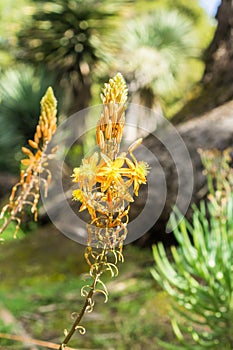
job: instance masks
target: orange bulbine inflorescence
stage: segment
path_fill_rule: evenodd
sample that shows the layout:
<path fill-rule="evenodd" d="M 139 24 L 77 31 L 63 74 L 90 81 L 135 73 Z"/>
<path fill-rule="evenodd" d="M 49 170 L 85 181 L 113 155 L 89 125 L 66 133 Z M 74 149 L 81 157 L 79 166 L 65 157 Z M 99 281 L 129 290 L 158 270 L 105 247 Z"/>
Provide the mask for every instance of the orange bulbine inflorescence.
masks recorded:
<path fill-rule="evenodd" d="M 108 290 L 101 278 L 103 274 L 110 272 L 112 278 L 118 274 L 117 262 L 123 262 L 122 247 L 127 234 L 128 214 L 131 202 L 133 202 L 133 195 L 138 196 L 138 191 L 141 184 L 146 184 L 149 167 L 147 163 L 143 161 L 138 161 L 133 153 L 136 148 L 141 144 L 142 139 L 138 139 L 128 148 L 127 152 L 120 152 L 120 143 L 122 138 L 125 121 L 125 114 L 127 95 L 127 87 L 122 76 L 119 72 L 114 78 L 109 80 L 109 83 L 105 84 L 101 96 L 103 104 L 102 112 L 96 128 L 96 140 L 99 148 L 99 152 L 95 152 L 90 156 L 82 160 L 81 166 L 74 169 L 73 174 L 73 182 L 77 183 L 77 188 L 73 192 L 73 199 L 81 202 L 80 212 L 86 209 L 90 215 L 90 222 L 87 226 L 88 237 L 85 258 L 90 268 L 89 274 L 92 279 L 92 284 L 88 284 L 82 288 L 81 294 L 85 299 L 84 305 L 78 314 L 69 332 L 65 330 L 65 337 L 58 350 L 65 350 L 67 345 L 77 329 L 81 334 L 85 334 L 85 329 L 80 323 L 85 313 L 93 311 L 94 303 L 94 294 L 101 293 L 105 298 L 106 303 L 108 299 Z"/>
<path fill-rule="evenodd" d="M 26 158 L 21 161 L 23 170 L 22 168 L 19 181 L 13 188 L 9 199 L 9 203 L 4 206 L 1 212 L 0 219 L 5 219 L 0 229 L 1 234 L 7 227 L 12 220 L 16 222 L 15 236 L 16 235 L 21 223 L 25 206 L 31 207 L 31 211 L 34 215 L 34 220 L 37 221 L 37 205 L 40 197 L 39 188 L 39 176 L 44 185 L 45 197 L 47 194 L 47 189 L 51 179 L 51 175 L 49 171 L 46 167 L 49 159 L 53 157 L 56 150 L 55 148 L 51 150 L 49 154 L 46 154 L 48 144 L 56 130 L 56 126 L 57 120 L 56 115 L 57 111 L 56 107 L 57 103 L 51 87 L 50 86 L 41 101 L 41 113 L 33 140 L 28 140 L 28 147 L 22 147 L 22 151 L 26 157 Z"/>
<path fill-rule="evenodd" d="M 132 193 L 137 196 L 140 185 L 146 183 L 146 177 L 150 168 L 146 162 L 137 160 L 133 152 L 141 143 L 143 139 L 138 139 L 129 147 L 127 152 L 120 153 L 120 144 L 122 137 L 125 121 L 125 114 L 127 95 L 127 87 L 122 76 L 119 72 L 114 78 L 109 80 L 109 83 L 105 84 L 101 96 L 103 104 L 103 109 L 97 125 L 96 134 L 96 138 L 100 153 L 96 152 L 89 157 L 82 160 L 81 166 L 74 169 L 73 176 L 73 182 L 78 183 L 78 188 L 73 191 L 73 198 L 81 202 L 80 211 L 87 209 L 90 215 L 91 219 L 90 225 L 87 225 L 89 236 L 88 245 L 94 244 L 98 247 L 113 248 L 122 245 L 127 233 L 128 214 L 130 203 L 134 201 Z"/>

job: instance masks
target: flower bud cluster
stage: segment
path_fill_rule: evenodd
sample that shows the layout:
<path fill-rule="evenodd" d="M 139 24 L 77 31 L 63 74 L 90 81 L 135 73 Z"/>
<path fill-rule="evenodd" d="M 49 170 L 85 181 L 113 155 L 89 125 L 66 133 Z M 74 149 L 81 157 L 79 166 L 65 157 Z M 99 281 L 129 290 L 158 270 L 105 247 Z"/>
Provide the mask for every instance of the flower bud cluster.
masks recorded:
<path fill-rule="evenodd" d="M 73 199 L 80 201 L 81 203 L 80 211 L 87 209 L 92 220 L 88 226 L 89 240 L 88 244 L 95 244 L 102 247 L 105 246 L 112 248 L 116 245 L 122 245 L 127 233 L 128 214 L 130 203 L 134 201 L 133 196 L 138 196 L 138 191 L 141 184 L 146 184 L 146 179 L 149 169 L 147 162 L 137 160 L 133 152 L 141 143 L 143 139 L 138 139 L 129 147 L 127 152 L 119 152 L 120 144 L 125 122 L 125 117 L 124 112 L 126 108 L 127 90 L 125 82 L 121 74 L 119 72 L 114 78 L 109 80 L 109 83 L 104 85 L 103 93 L 101 96 L 103 103 L 103 109 L 97 125 L 96 134 L 97 144 L 101 152 L 95 152 L 87 158 L 83 159 L 80 167 L 74 169 L 73 176 L 73 182 L 78 183 L 78 188 L 73 191 Z"/>
<path fill-rule="evenodd" d="M 49 154 L 46 154 L 48 144 L 56 130 L 56 126 L 57 120 L 56 116 L 57 110 L 56 108 L 57 102 L 54 96 L 52 88 L 50 86 L 41 101 L 41 113 L 33 140 L 28 140 L 28 147 L 22 147 L 22 151 L 26 157 L 21 160 L 23 168 L 20 174 L 20 180 L 12 189 L 8 204 L 4 206 L 1 212 L 0 219 L 5 219 L 0 229 L 0 234 L 4 231 L 11 221 L 16 221 L 16 226 L 15 235 L 16 235 L 21 223 L 23 214 L 26 206 L 30 207 L 31 211 L 34 215 L 34 220 L 37 221 L 37 205 L 40 197 L 39 180 L 43 182 L 45 194 L 46 197 L 48 186 L 51 180 L 51 175 L 48 169 L 46 168 L 48 164 L 48 160 L 54 157 L 57 147 L 52 149 Z M 8 214 L 8 218 L 6 217 L 6 213 Z"/>

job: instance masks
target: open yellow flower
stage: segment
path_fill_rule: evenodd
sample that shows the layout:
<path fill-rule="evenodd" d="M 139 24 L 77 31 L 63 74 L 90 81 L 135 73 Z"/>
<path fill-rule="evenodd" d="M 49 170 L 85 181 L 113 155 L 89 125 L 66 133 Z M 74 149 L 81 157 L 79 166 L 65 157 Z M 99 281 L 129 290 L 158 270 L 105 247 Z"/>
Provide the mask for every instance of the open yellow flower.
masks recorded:
<path fill-rule="evenodd" d="M 145 184 L 149 168 L 148 164 L 142 161 L 137 161 L 132 152 L 142 143 L 142 138 L 140 138 L 130 145 L 127 151 L 119 154 L 120 144 L 125 121 L 125 117 L 124 112 L 126 108 L 127 92 L 127 86 L 121 74 L 117 74 L 114 78 L 109 80 L 109 83 L 105 84 L 102 95 L 103 108 L 97 125 L 96 134 L 96 138 L 97 144 L 100 150 L 100 155 L 96 152 L 92 155 L 82 160 L 82 164 L 73 170 L 73 182 L 77 183 L 78 187 L 73 193 L 73 199 L 81 202 L 80 211 L 87 209 L 92 219 L 91 223 L 97 227 L 105 227 L 106 229 L 121 225 L 124 219 L 124 235 L 118 237 L 118 242 L 121 246 L 127 230 L 126 227 L 130 205 L 134 200 L 134 195 L 138 196 L 139 188 L 141 184 Z M 105 237 L 99 236 L 99 240 L 103 243 L 101 240 L 107 240 L 107 236 Z M 106 241 L 109 245 L 113 244 L 110 237 L 110 241 Z M 89 236 L 88 245 L 91 241 Z"/>
<path fill-rule="evenodd" d="M 96 152 L 91 156 L 82 160 L 82 165 L 79 167 L 74 169 L 73 175 L 72 176 L 74 177 L 73 182 L 77 182 L 80 184 L 80 188 L 83 188 L 84 186 L 88 186 L 89 190 L 93 187 L 96 182 L 96 175 L 98 168 L 98 162 L 99 158 L 97 152 Z"/>
<path fill-rule="evenodd" d="M 105 162 L 105 164 L 99 168 L 96 177 L 97 181 L 101 183 L 101 191 L 104 192 L 113 184 L 115 185 L 113 186 L 120 185 L 124 185 L 124 181 L 122 177 L 122 173 L 124 173 L 124 169 L 123 167 L 125 160 L 125 153 L 121 153 L 115 160 L 112 160 L 104 154 L 102 154 L 103 159 Z"/>
<path fill-rule="evenodd" d="M 72 194 L 74 200 L 79 201 L 82 203 L 84 198 L 83 199 L 83 194 L 82 190 L 78 189 L 77 189 L 73 191 Z"/>
<path fill-rule="evenodd" d="M 126 158 L 126 162 L 129 168 L 125 173 L 124 175 L 128 177 L 130 177 L 129 184 L 129 185 L 133 183 L 134 183 L 134 193 L 137 197 L 138 195 L 138 191 L 141 184 L 146 184 L 147 180 L 146 176 L 148 175 L 149 171 L 149 166 L 146 162 L 142 161 L 137 162 L 137 161 L 135 158 L 133 163 L 129 158 Z"/>

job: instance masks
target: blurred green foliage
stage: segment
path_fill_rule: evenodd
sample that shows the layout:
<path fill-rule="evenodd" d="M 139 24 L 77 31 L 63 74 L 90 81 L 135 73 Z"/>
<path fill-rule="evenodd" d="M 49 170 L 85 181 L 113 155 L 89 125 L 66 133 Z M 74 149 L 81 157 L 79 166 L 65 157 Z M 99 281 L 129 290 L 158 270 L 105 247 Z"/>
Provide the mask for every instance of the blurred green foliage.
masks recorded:
<path fill-rule="evenodd" d="M 10 0 L 0 3 L 0 74 L 0 118 L 2 127 L 0 143 L 1 152 L 0 159 L 0 170 L 15 172 L 17 168 L 16 162 L 20 157 L 19 151 L 27 136 L 33 132 L 38 116 L 39 100 L 48 85 L 53 85 L 55 92 L 62 91 L 59 100 L 60 109 L 66 116 L 99 101 L 100 84 L 116 71 L 121 71 L 126 77 L 130 86 L 136 85 L 137 89 L 131 89 L 132 96 L 139 93 L 144 97 L 144 101 L 150 108 L 151 99 L 162 102 L 166 115 L 170 117 L 182 106 L 184 96 L 201 77 L 203 66 L 200 56 L 202 51 L 209 42 L 214 30 L 214 25 L 200 7 L 197 0 L 190 2 L 182 0 L 151 1 L 139 0 L 118 1 L 107 0 L 101 1 L 85 0 Z M 27 65 L 25 75 L 34 67 L 37 70 L 31 73 L 31 92 L 29 79 L 12 77 L 22 75 L 25 66 L 19 65 L 19 61 Z M 145 71 L 150 79 L 141 84 Z M 15 71 L 10 74 L 9 69 Z"/>
<path fill-rule="evenodd" d="M 15 57 L 12 51 L 16 44 L 16 33 L 20 28 L 24 20 L 26 13 L 28 13 L 30 8 L 29 5 L 31 0 L 11 0 L 3 1 L 5 0 L 0 0 L 0 73 L 6 69 L 10 67 L 16 63 Z"/>
<path fill-rule="evenodd" d="M 164 10 L 169 12 L 174 10 L 178 12 L 185 18 L 189 20 L 193 25 L 193 30 L 196 35 L 198 39 L 198 47 L 205 48 L 209 43 L 212 38 L 216 24 L 214 19 L 209 18 L 205 11 L 200 7 L 199 0 L 188 1 L 184 0 L 148 0 L 133 0 L 133 8 L 131 11 L 132 18 L 138 15 L 140 17 L 142 14 L 155 12 L 160 10 Z"/>
<path fill-rule="evenodd" d="M 29 235 L 23 240 L 11 242 L 5 242 L 0 257 L 1 271 L 0 308 L 2 303 L 17 319 L 30 335 L 39 339 L 45 339 L 57 342 L 62 338 L 62 331 L 67 325 L 72 323 L 71 312 L 77 311 L 82 301 L 79 291 L 84 284 L 83 276 L 87 271 L 87 266 L 83 256 L 84 248 L 54 231 L 53 227 L 49 226 L 35 235 Z M 84 322 L 88 330 L 84 336 L 76 334 L 72 342 L 73 348 L 116 350 L 126 350 L 130 349 L 141 350 L 145 349 L 152 350 L 162 350 L 157 341 L 158 337 L 175 340 L 168 323 L 168 306 L 166 294 L 159 291 L 155 291 L 156 285 L 150 274 L 150 266 L 152 262 L 150 251 L 146 249 L 142 250 L 133 246 L 126 246 L 125 251 L 125 257 L 126 263 L 119 266 L 121 272 L 117 278 L 108 283 L 110 298 L 109 306 L 104 305 L 102 295 L 96 295 L 96 304 L 95 311 L 91 314 L 86 314 Z M 0 340 L 6 350 L 19 349 L 24 350 L 25 346 L 19 343 Z M 0 321 L 0 331 L 14 333 L 15 325 L 7 328 L 4 323 Z"/>
<path fill-rule="evenodd" d="M 164 246 L 160 243 L 152 249 L 156 265 L 152 272 L 154 277 L 165 291 L 170 295 L 173 308 L 171 319 L 174 331 L 180 342 L 180 346 L 173 344 L 161 343 L 165 348 L 174 350 L 183 349 L 193 349 L 202 350 L 206 349 L 217 350 L 221 349 L 228 350 L 233 349 L 233 215 L 233 195 L 232 191 L 233 179 L 233 172 L 229 165 L 231 158 L 228 150 L 221 153 L 215 150 L 202 152 L 202 157 L 209 180 L 209 195 L 207 203 L 201 202 L 200 208 L 194 206 L 191 224 L 185 217 L 177 225 L 177 218 L 173 217 L 174 234 L 180 246 L 171 248 L 172 261 L 168 256 Z"/>
<path fill-rule="evenodd" d="M 111 51 L 107 51 L 106 47 L 109 40 L 109 34 L 117 28 L 117 19 L 120 15 L 119 10 L 124 1 L 120 0 L 115 1 L 77 0 L 52 0 L 48 1 L 44 0 L 34 0 L 35 5 L 34 12 L 28 22 L 18 33 L 18 59 L 36 65 L 43 65 L 55 75 L 57 84 L 62 87 L 67 98 L 68 113 L 75 112 L 88 106 L 91 98 L 90 91 L 93 71 L 96 65 L 100 61 L 107 62 Z"/>
<path fill-rule="evenodd" d="M 53 83 L 53 78 L 44 72 L 42 71 L 38 72 L 37 73 L 33 67 L 21 65 L 14 69 L 6 70 L 2 75 L 0 81 L 0 121 L 1 125 L 0 134 L 0 171 L 9 171 L 14 172 L 18 171 L 19 164 L 18 162 L 21 157 L 21 146 L 25 145 L 28 139 L 33 137 L 39 116 L 40 112 L 40 101 L 49 85 Z"/>
<path fill-rule="evenodd" d="M 200 56 L 200 48 L 198 48 L 198 41 L 194 31 L 192 22 L 182 14 L 175 10 L 168 10 L 160 9 L 155 12 L 143 17 L 138 17 L 128 22 L 127 27 L 128 31 L 124 34 L 125 40 L 123 46 L 122 61 L 119 61 L 122 65 L 124 73 L 128 78 L 132 87 L 131 94 L 139 94 L 141 103 L 152 109 L 156 101 L 162 103 L 166 106 L 170 98 L 174 103 L 174 96 L 179 95 L 193 83 L 194 77 L 189 74 L 190 66 L 190 60 Z"/>
<path fill-rule="evenodd" d="M 14 235 L 16 228 L 16 224 L 12 222 L 1 235 L 0 239 L 0 243 L 5 243 L 3 242 L 15 240 L 16 237 Z M 25 234 L 23 230 L 20 228 L 17 234 L 17 239 L 20 239 L 18 240 L 25 238 Z M 3 222 L 3 220 L 0 220 L 0 226 Z"/>
<path fill-rule="evenodd" d="M 170 70 L 164 71 L 159 78 L 158 82 L 151 78 L 149 87 L 159 86 L 156 90 L 157 96 L 174 93 L 174 80 L 177 79 L 182 82 L 181 86 L 182 93 L 176 94 L 175 98 L 180 100 L 183 92 L 187 90 L 187 82 L 191 80 L 190 85 L 201 77 L 202 67 L 198 62 L 187 64 L 187 70 L 179 69 L 181 55 L 185 58 L 194 56 L 193 48 L 196 47 L 196 54 L 208 44 L 213 33 L 213 27 L 208 20 L 207 16 L 195 0 L 191 4 L 181 0 L 175 2 L 168 0 L 164 2 L 160 1 L 146 2 L 141 0 L 133 1 L 106 1 L 60 0 L 34 0 L 34 11 L 26 23 L 18 33 L 18 58 L 36 65 L 42 64 L 54 72 L 55 76 L 67 95 L 68 112 L 76 111 L 85 107 L 90 103 L 91 97 L 90 87 L 96 74 L 100 77 L 105 79 L 107 75 L 112 75 L 112 69 L 119 70 L 127 73 L 124 56 L 142 60 L 141 53 L 142 46 L 148 48 L 143 57 L 143 62 L 150 72 L 152 60 L 157 67 L 158 58 L 154 60 L 156 52 L 161 52 L 158 41 L 162 41 L 167 53 L 163 49 L 163 55 L 159 55 L 160 65 L 169 66 Z M 138 27 L 132 46 L 132 26 Z M 196 64 L 196 69 L 190 70 L 190 66 Z M 148 21 L 148 12 L 152 15 Z M 141 32 L 141 41 L 139 37 L 139 28 Z M 135 73 L 139 67 L 133 67 Z M 82 95 L 82 99 L 77 99 L 78 95 Z M 174 96 L 170 103 L 174 103 Z M 149 31 L 149 35 L 143 35 Z M 165 81 L 162 83 L 162 75 Z M 169 84 L 169 88 L 163 88 Z M 189 48 L 189 55 L 186 54 Z M 175 69 L 177 74 L 173 74 Z"/>

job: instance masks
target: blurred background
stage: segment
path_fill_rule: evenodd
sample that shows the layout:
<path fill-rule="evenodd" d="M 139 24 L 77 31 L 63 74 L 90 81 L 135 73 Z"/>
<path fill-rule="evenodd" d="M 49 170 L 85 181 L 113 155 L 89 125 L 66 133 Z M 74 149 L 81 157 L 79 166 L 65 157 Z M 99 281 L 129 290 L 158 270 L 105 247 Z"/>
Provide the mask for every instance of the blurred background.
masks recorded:
<path fill-rule="evenodd" d="M 102 84 L 118 71 L 124 75 L 129 86 L 130 94 L 129 101 L 141 104 L 163 113 L 168 119 L 181 109 L 196 83 L 201 79 L 204 70 L 203 53 L 213 37 L 216 21 L 204 10 L 203 6 L 213 14 L 217 7 L 210 7 L 209 2 L 201 2 L 202 8 L 197 0 L 191 3 L 181 0 L 174 1 L 91 1 L 42 1 L 38 0 L 32 1 L 25 0 L 17 1 L 10 0 L 6 3 L 1 0 L 0 49 L 0 115 L 2 127 L 0 133 L 0 172 L 18 173 L 18 161 L 21 157 L 20 148 L 33 133 L 39 112 L 39 102 L 48 85 L 52 85 L 59 102 L 59 116 L 63 119 L 83 108 L 100 102 L 99 94 Z"/>
<path fill-rule="evenodd" d="M 126 79 L 129 89 L 129 102 L 137 103 L 158 112 L 175 124 L 184 123 L 231 100 L 233 95 L 231 79 L 232 64 L 228 49 L 231 42 L 229 22 L 232 11 L 227 1 L 191 0 L 132 0 L 126 1 L 96 0 L 0 0 L 0 176 L 1 182 L 0 193 L 2 205 L 6 202 L 12 186 L 17 179 L 20 170 L 21 148 L 34 133 L 40 110 L 40 101 L 48 86 L 52 86 L 58 101 L 59 124 L 78 110 L 101 103 L 99 97 L 103 83 L 120 71 Z M 0 330 L 5 332 L 22 333 L 41 339 L 57 342 L 61 339 L 63 330 L 70 322 L 70 313 L 77 310 L 81 302 L 79 291 L 82 284 L 81 276 L 87 269 L 83 260 L 84 248 L 62 236 L 45 220 L 47 225 L 25 223 L 19 234 L 19 239 L 11 241 L 13 227 L 9 229 L 1 246 L 0 265 Z M 109 305 L 104 305 L 100 296 L 95 310 L 87 319 L 88 334 L 74 340 L 73 345 L 83 349 L 148 349 L 159 350 L 158 338 L 174 340 L 168 316 L 168 303 L 166 295 L 159 288 L 151 277 L 150 268 L 153 263 L 150 238 L 145 244 L 125 247 L 126 260 L 118 279 L 109 283 L 110 297 Z M 88 139 L 74 148 L 70 158 L 71 166 L 78 166 L 83 155 L 94 141 L 94 135 L 88 135 Z M 0 339 L 0 349 L 41 349 Z M 220 42 L 227 44 L 220 48 Z"/>

